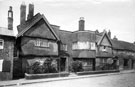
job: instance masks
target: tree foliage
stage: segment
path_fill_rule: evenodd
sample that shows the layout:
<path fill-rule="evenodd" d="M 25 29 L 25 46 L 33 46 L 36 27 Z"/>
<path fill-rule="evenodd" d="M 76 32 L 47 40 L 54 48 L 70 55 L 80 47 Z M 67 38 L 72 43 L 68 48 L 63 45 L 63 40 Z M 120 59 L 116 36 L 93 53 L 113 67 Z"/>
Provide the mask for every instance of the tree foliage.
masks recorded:
<path fill-rule="evenodd" d="M 71 71 L 74 72 L 79 72 L 83 71 L 83 69 L 82 62 L 80 61 L 73 61 L 71 65 Z"/>

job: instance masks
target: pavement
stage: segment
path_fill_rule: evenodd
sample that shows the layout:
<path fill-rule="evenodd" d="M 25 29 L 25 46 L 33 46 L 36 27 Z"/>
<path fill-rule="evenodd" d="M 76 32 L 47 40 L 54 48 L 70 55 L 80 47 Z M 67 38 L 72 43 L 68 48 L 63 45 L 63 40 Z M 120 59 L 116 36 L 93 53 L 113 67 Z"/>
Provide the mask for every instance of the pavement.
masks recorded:
<path fill-rule="evenodd" d="M 122 74 L 135 73 L 135 70 L 123 70 L 123 71 L 112 73 L 97 74 L 88 75 L 78 76 L 77 75 L 72 73 L 73 74 L 71 74 L 67 77 L 62 77 L 52 78 L 38 79 L 29 80 L 25 79 L 14 80 L 6 81 L 0 81 L 0 87 L 11 86 L 15 86 L 24 85 L 36 83 L 50 82 L 54 81 L 69 80 L 83 78 L 87 78 L 98 77 L 102 76 L 117 75 Z"/>

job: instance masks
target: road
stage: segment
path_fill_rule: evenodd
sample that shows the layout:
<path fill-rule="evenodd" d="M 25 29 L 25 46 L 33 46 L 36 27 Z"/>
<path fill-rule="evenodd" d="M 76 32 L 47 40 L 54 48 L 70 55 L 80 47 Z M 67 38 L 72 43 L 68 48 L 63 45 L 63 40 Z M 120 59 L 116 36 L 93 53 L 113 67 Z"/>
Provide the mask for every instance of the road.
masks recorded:
<path fill-rule="evenodd" d="M 25 85 L 13 86 L 16 87 L 135 87 L 135 73 L 127 73 L 129 74 L 123 74 L 113 75 L 105 76 L 95 77 L 83 78 L 77 79 L 67 80 L 59 81 L 47 82 L 41 83 L 29 84 Z"/>

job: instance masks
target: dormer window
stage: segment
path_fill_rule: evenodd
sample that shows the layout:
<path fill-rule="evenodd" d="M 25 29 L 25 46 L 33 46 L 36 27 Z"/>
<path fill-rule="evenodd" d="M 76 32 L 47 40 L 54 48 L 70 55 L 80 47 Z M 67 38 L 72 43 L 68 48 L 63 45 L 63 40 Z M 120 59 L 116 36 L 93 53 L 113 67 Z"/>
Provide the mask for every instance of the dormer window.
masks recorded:
<path fill-rule="evenodd" d="M 3 49 L 4 47 L 4 40 L 2 39 L 0 39 L 0 49 Z"/>

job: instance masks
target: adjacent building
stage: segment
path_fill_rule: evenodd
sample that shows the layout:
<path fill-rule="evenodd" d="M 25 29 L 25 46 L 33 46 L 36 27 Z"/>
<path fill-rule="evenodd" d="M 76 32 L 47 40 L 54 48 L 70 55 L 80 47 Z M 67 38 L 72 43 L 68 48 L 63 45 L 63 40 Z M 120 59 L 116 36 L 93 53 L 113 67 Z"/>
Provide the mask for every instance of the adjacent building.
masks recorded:
<path fill-rule="evenodd" d="M 11 80 L 13 77 L 13 60 L 14 50 L 15 36 L 13 30 L 13 13 L 11 5 L 8 12 L 8 28 L 6 28 L 0 27 L 0 80 Z"/>
<path fill-rule="evenodd" d="M 68 48 L 66 52 L 69 54 L 69 64 L 68 62 L 69 66 L 71 62 L 74 61 L 81 61 L 83 63 L 83 67 L 84 71 L 88 71 L 103 70 L 110 69 L 109 67 L 105 67 L 108 63 L 112 64 L 112 69 L 114 65 L 116 65 L 117 60 L 116 59 L 113 55 L 112 46 L 112 42 L 109 35 L 108 34 L 105 30 L 103 32 L 99 33 L 97 30 L 95 31 L 86 30 L 84 29 L 85 25 L 85 21 L 83 17 L 81 17 L 79 21 L 79 30 L 73 32 L 60 30 L 59 32 L 61 33 L 60 39 L 64 45 Z"/>
<path fill-rule="evenodd" d="M 119 68 L 120 70 L 135 69 L 135 47 L 134 43 L 124 42 L 126 41 L 121 41 L 116 38 L 116 35 L 112 40 L 113 46 L 113 50 L 114 56 L 118 58 L 119 62 Z"/>

